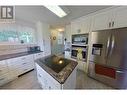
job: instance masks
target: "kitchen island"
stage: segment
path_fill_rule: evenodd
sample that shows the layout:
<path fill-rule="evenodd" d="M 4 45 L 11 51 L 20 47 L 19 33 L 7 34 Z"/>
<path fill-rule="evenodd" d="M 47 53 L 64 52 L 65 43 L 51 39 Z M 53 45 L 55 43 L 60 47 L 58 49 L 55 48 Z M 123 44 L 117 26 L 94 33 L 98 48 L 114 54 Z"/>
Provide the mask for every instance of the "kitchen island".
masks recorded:
<path fill-rule="evenodd" d="M 75 89 L 76 85 L 76 68 L 78 67 L 76 67 L 78 63 L 74 61 L 66 59 L 66 58 L 59 57 L 55 55 L 51 55 L 43 58 L 38 59 L 34 62 L 36 62 L 36 67 L 38 80 L 40 84 L 43 89 Z"/>

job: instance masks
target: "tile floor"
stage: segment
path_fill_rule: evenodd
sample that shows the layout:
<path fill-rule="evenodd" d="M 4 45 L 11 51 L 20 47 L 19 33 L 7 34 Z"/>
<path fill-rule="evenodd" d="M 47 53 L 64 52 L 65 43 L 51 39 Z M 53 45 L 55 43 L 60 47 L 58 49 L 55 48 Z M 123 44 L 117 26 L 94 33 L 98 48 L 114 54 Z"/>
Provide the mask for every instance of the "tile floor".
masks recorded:
<path fill-rule="evenodd" d="M 32 89 L 38 90 L 36 89 L 41 89 L 39 84 L 37 80 L 36 73 L 36 71 L 34 70 L 18 78 L 11 82 L 10 82 L 7 84 L 1 87 L 0 88 L 1 89 L 29 89 L 27 90 Z M 76 85 L 76 89 L 114 89 L 97 81 L 93 79 L 88 77 L 83 71 L 77 70 L 77 78 Z"/>

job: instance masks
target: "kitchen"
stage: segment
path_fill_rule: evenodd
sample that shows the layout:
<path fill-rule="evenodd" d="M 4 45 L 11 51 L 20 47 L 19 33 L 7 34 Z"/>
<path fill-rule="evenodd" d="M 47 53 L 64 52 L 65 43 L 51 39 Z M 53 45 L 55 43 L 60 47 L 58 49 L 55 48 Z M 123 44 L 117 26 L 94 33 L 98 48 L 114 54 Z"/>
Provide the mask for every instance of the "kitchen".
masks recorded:
<path fill-rule="evenodd" d="M 126 68 L 126 54 L 122 54 L 127 51 L 126 44 L 126 31 L 127 23 L 126 19 L 127 13 L 127 6 L 57 6 L 57 8 L 62 8 L 66 14 L 62 14 L 62 17 L 59 17 L 49 10 L 56 6 L 1 6 L 1 12 L 8 8 L 12 9 L 14 14 L 13 17 L 7 15 L 1 14 L 0 22 L 0 88 L 3 89 L 116 89 L 127 89 Z"/>

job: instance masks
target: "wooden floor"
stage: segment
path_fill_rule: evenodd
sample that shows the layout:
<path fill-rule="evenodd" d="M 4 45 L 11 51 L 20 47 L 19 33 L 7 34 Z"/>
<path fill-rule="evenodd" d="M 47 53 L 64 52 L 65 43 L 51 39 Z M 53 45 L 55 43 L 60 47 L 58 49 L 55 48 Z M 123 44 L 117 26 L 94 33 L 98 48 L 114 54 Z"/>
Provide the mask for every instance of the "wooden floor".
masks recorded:
<path fill-rule="evenodd" d="M 0 88 L 1 89 L 41 89 L 36 76 L 36 71 L 34 70 L 18 78 L 11 82 L 10 82 L 7 84 L 1 87 Z M 93 79 L 88 77 L 85 73 L 79 70 L 77 70 L 77 78 L 76 85 L 76 89 L 114 89 L 101 83 Z"/>

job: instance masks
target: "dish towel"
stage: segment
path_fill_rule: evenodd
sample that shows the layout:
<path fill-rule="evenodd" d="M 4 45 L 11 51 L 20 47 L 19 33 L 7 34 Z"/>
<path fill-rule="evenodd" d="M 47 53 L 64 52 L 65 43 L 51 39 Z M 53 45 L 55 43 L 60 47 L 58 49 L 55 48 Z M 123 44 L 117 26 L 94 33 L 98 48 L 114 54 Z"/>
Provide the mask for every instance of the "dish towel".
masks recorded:
<path fill-rule="evenodd" d="M 77 60 L 79 61 L 83 59 L 82 56 L 82 51 L 84 51 L 80 48 L 77 48 L 78 53 L 77 54 Z"/>

